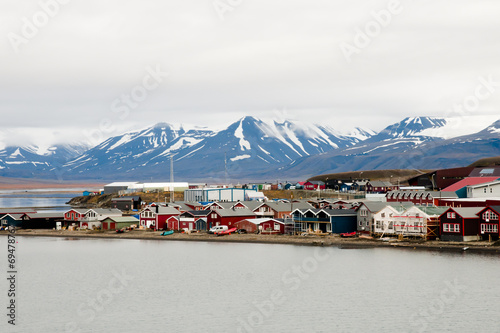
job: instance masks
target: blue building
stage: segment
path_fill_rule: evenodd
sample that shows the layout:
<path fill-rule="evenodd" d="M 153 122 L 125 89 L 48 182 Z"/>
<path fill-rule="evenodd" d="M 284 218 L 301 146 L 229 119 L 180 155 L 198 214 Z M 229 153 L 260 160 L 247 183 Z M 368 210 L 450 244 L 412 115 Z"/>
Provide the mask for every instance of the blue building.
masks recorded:
<path fill-rule="evenodd" d="M 296 228 L 303 231 L 309 231 L 327 233 L 349 233 L 357 230 L 357 214 L 355 209 L 316 209 L 313 208 L 309 209 L 296 209 L 292 212 L 293 218 L 296 224 Z"/>

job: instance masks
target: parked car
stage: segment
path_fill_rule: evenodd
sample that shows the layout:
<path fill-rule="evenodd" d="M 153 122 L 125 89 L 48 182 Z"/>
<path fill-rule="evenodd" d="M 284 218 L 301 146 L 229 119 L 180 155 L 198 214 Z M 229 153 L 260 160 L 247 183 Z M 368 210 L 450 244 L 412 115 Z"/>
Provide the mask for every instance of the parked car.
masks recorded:
<path fill-rule="evenodd" d="M 215 226 L 211 228 L 210 229 L 208 233 L 211 234 L 217 233 L 219 232 L 226 231 L 228 230 L 228 226 Z"/>

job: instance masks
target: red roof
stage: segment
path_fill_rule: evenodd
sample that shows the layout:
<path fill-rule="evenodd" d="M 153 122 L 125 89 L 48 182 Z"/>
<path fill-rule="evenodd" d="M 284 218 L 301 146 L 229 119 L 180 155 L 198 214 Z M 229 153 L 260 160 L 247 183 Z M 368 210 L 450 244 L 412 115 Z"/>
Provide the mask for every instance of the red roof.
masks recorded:
<path fill-rule="evenodd" d="M 468 177 L 466 178 L 461 180 L 451 185 L 444 189 L 442 190 L 445 191 L 454 192 L 459 190 L 469 185 L 477 185 L 494 181 L 498 179 L 498 177 Z"/>

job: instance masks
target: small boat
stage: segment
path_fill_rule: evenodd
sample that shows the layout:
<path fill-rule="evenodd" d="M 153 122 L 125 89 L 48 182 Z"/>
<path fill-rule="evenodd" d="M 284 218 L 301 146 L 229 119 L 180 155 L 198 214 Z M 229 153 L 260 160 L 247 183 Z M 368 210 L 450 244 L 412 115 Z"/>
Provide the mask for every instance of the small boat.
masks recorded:
<path fill-rule="evenodd" d="M 122 229 L 116 229 L 116 233 L 124 233 L 124 230 Z"/>
<path fill-rule="evenodd" d="M 341 233 L 340 236 L 344 238 L 353 237 L 356 235 L 356 232 L 352 232 L 350 233 Z"/>
<path fill-rule="evenodd" d="M 165 231 L 160 234 L 162 236 L 170 235 L 174 233 L 174 231 L 172 230 L 168 230 L 170 231 Z"/>
<path fill-rule="evenodd" d="M 230 234 L 235 232 L 239 229 L 235 228 L 231 228 L 231 229 L 226 230 L 215 233 L 217 236 L 224 235 L 230 235 Z"/>

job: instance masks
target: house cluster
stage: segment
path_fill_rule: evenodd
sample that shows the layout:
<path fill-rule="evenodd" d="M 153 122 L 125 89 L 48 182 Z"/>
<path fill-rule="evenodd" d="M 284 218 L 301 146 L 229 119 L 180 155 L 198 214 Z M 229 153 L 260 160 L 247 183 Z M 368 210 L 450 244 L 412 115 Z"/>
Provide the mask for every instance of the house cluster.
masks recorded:
<path fill-rule="evenodd" d="M 206 231 L 215 226 L 226 226 L 253 232 L 280 234 L 299 234 L 303 233 L 332 234 L 354 233 L 382 237 L 413 237 L 430 240 L 436 239 L 453 241 L 499 240 L 500 190 L 500 167 L 441 170 L 410 180 L 410 187 L 390 187 L 387 183 L 367 182 L 362 184 L 367 191 L 380 191 L 383 200 L 355 199 L 351 200 L 319 198 L 267 200 L 258 188 L 240 187 L 189 187 L 184 190 L 184 201 L 165 203 L 144 203 L 139 196 L 118 196 L 112 199 L 110 208 L 70 209 L 64 212 L 40 213 L 32 210 L 0 209 L 0 219 L 2 227 L 13 226 L 24 228 L 80 228 L 112 230 L 135 225 L 142 229 L 167 230 Z M 457 175 L 466 171 L 470 173 L 462 177 Z M 427 184 L 425 176 L 433 180 Z"/>
<path fill-rule="evenodd" d="M 64 212 L 44 213 L 29 210 L 11 209 L 0 210 L 0 219 L 2 227 L 12 226 L 29 229 L 52 229 L 69 228 L 113 230 L 134 226 L 144 229 L 165 230 L 206 231 L 215 226 L 226 226 L 253 232 L 276 234 L 299 234 L 303 233 L 328 234 L 356 233 L 380 237 L 390 236 L 415 237 L 428 240 L 437 239 L 453 241 L 499 240 L 499 224 L 500 206 L 460 207 L 438 206 L 430 204 L 420 205 L 409 201 L 401 202 L 378 202 L 366 200 L 355 201 L 351 200 L 329 199 L 254 201 L 219 202 L 187 201 L 168 203 L 158 203 L 140 204 L 140 197 L 121 197 L 113 199 L 115 208 L 95 208 L 85 209 L 73 208 Z M 137 207 L 138 215 L 123 215 L 122 209 L 130 212 L 130 207 Z"/>

